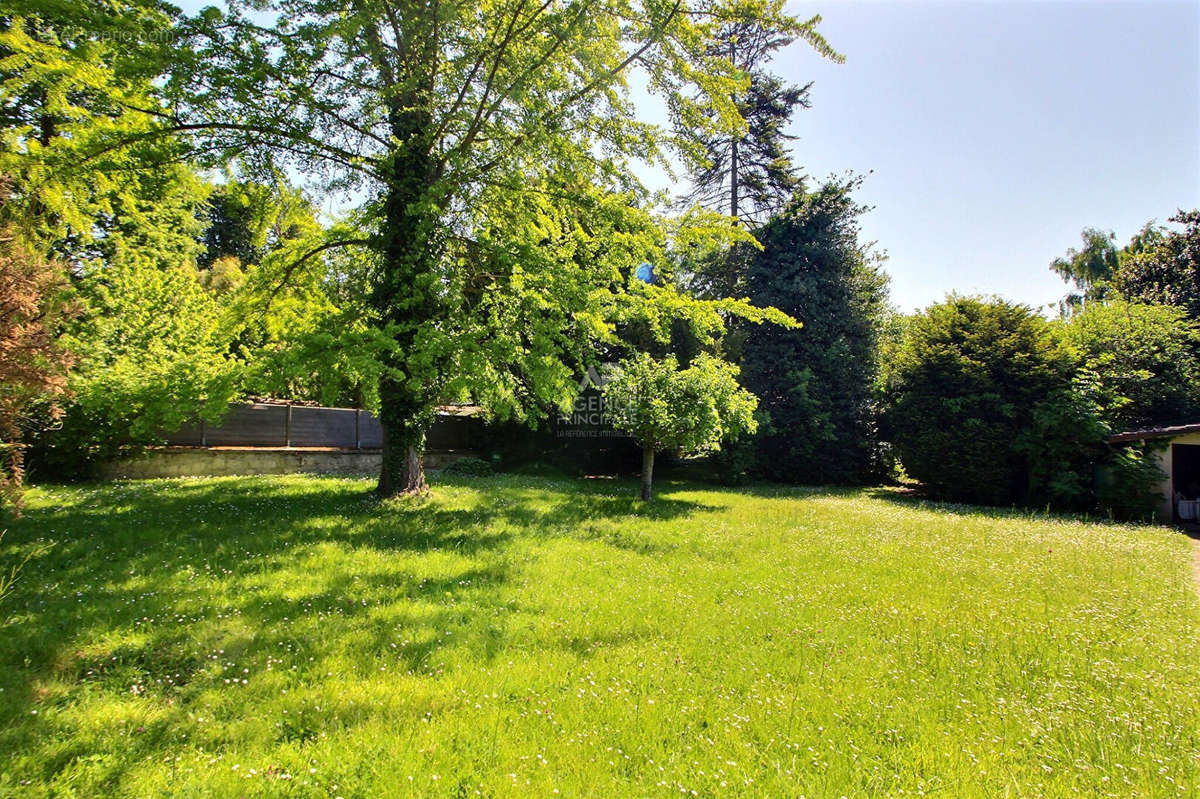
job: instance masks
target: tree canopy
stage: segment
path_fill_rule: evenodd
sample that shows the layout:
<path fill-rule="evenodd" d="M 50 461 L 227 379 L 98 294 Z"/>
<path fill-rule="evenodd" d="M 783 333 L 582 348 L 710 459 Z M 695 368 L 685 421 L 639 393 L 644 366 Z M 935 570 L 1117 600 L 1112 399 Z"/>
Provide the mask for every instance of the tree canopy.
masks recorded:
<path fill-rule="evenodd" d="M 1174 305 L 1184 308 L 1193 320 L 1200 320 L 1200 209 L 1180 210 L 1167 221 L 1183 228 L 1181 230 L 1150 221 L 1136 233 L 1124 247 L 1118 248 L 1114 233 L 1086 227 L 1082 232 L 1083 246 L 1079 251 L 1073 248 L 1050 264 L 1052 269 L 1075 288 L 1063 300 L 1063 311 L 1065 316 L 1092 302 L 1104 302 L 1118 295 L 1132 303 Z"/>
<path fill-rule="evenodd" d="M 1123 296 L 1134 302 L 1167 304 L 1183 308 L 1192 320 L 1200 322 L 1200 209 L 1180 211 L 1170 218 L 1170 222 L 1182 226 L 1182 231 L 1148 223 L 1132 240 L 1122 253 L 1122 264 L 1116 280 L 1118 289 Z"/>
<path fill-rule="evenodd" d="M 700 126 L 691 134 L 699 155 L 689 177 L 692 185 L 684 197 L 689 202 L 725 212 L 734 219 L 758 225 L 783 208 L 801 186 L 801 176 L 787 149 L 794 137 L 784 130 L 796 107 L 808 108 L 811 84 L 795 85 L 768 70 L 775 53 L 801 37 L 822 55 L 839 63 L 844 60 L 815 30 L 820 16 L 783 28 L 769 27 L 753 16 L 730 19 L 717 30 L 708 52 L 725 58 L 748 79 L 734 99 L 744 124 L 732 131 Z M 781 9 L 783 0 L 773 0 Z"/>
<path fill-rule="evenodd" d="M 1081 233 L 1082 245 L 1081 249 L 1069 248 L 1065 255 L 1053 260 L 1049 268 L 1074 287 L 1075 291 L 1068 293 L 1064 301 L 1065 309 L 1078 308 L 1091 301 L 1103 299 L 1118 269 L 1118 254 L 1114 234 L 1093 228 L 1086 228 Z"/>
<path fill-rule="evenodd" d="M 737 234 L 694 214 L 670 232 L 650 212 L 647 193 L 629 170 L 631 160 L 665 163 L 668 154 L 692 156 L 681 128 L 736 131 L 744 124 L 735 100 L 748 78 L 712 45 L 721 29 L 739 19 L 816 41 L 815 21 L 798 25 L 777 3 L 593 0 L 559 3 L 513 0 L 478 3 L 359 0 L 333 3 L 289 1 L 203 10 L 182 26 L 188 38 L 159 103 L 144 110 L 149 131 L 117 138 L 100 153 L 167 136 L 194 141 L 193 156 L 226 161 L 235 156 L 253 170 L 299 169 L 326 189 L 355 191 L 365 198 L 342 226 L 329 229 L 279 261 L 283 274 L 337 248 L 360 249 L 372 326 L 395 343 L 381 354 L 380 393 L 386 446 L 380 491 L 423 491 L 420 451 L 436 403 L 469 393 L 499 413 L 532 414 L 569 399 L 577 366 L 589 358 L 590 342 L 612 336 L 608 315 L 639 263 L 661 261 L 670 243 L 698 237 L 729 239 Z M 645 77 L 646 88 L 665 103 L 675 126 L 663 128 L 636 120 L 627 82 L 634 67 Z M 641 294 L 643 303 L 666 295 Z"/>
<path fill-rule="evenodd" d="M 882 269 L 882 257 L 860 238 L 859 217 L 867 210 L 851 197 L 860 180 L 831 180 L 815 191 L 799 195 L 785 211 L 768 221 L 756 234 L 762 250 L 745 249 L 746 294 L 753 303 L 778 308 L 804 323 L 801 329 L 768 326 L 746 329 L 740 343 L 743 383 L 760 398 L 760 412 L 764 422 L 755 441 L 754 471 L 774 479 L 806 483 L 859 483 L 878 476 L 880 457 L 874 391 L 879 334 L 887 308 L 887 278 Z"/>
<path fill-rule="evenodd" d="M 615 429 L 627 431 L 643 447 L 642 499 L 651 500 L 655 452 L 669 450 L 685 454 L 719 449 L 723 440 L 735 439 L 743 433 L 753 433 L 758 425 L 754 417 L 757 399 L 737 383 L 738 367 L 707 354 L 701 354 L 682 370 L 673 355 L 658 360 L 646 353 L 639 353 L 622 361 L 618 369 L 603 386 L 606 408 Z"/>

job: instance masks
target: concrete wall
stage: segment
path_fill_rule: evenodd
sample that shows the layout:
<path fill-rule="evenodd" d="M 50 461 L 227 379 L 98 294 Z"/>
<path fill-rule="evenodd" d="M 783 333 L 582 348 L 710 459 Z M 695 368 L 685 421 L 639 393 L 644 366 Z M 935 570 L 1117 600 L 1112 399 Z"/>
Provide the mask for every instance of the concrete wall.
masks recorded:
<path fill-rule="evenodd" d="M 1153 453 L 1157 460 L 1159 468 L 1164 472 L 1165 476 L 1155 489 L 1159 497 L 1159 507 L 1157 513 L 1157 517 L 1160 522 L 1169 523 L 1173 522 L 1174 510 L 1172 471 L 1172 450 L 1169 443 Z"/>
<path fill-rule="evenodd" d="M 138 479 L 168 477 L 307 473 L 357 475 L 377 474 L 381 465 L 381 453 L 377 450 L 290 449 L 282 448 L 216 448 L 166 447 L 150 450 L 138 457 L 112 462 L 103 466 L 101 473 L 105 479 Z M 462 457 L 478 456 L 478 452 L 468 451 L 426 452 L 425 461 L 426 468 L 439 468 Z"/>

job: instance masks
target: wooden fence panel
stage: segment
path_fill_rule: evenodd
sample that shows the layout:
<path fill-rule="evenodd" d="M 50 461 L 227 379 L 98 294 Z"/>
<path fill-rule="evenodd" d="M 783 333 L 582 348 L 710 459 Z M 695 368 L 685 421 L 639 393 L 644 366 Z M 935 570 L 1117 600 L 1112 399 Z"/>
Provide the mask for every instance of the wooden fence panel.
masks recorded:
<path fill-rule="evenodd" d="M 178 446 L 279 447 L 323 447 L 349 449 L 378 449 L 382 447 L 383 433 L 379 420 L 368 412 L 352 409 L 257 403 L 232 406 L 219 425 L 194 424 L 186 426 L 164 437 L 168 444 Z M 457 450 L 470 449 L 479 442 L 483 422 L 473 417 L 441 414 L 435 420 L 428 436 L 427 447 L 431 450 Z"/>
<path fill-rule="evenodd" d="M 295 447 L 328 447 L 355 448 L 357 444 L 355 418 L 358 414 L 357 410 L 349 409 L 293 406 L 290 427 L 289 445 Z"/>
<path fill-rule="evenodd" d="M 362 449 L 380 449 L 383 445 L 383 432 L 381 424 L 375 416 L 364 411 L 360 413 L 359 426 L 359 435 Z"/>

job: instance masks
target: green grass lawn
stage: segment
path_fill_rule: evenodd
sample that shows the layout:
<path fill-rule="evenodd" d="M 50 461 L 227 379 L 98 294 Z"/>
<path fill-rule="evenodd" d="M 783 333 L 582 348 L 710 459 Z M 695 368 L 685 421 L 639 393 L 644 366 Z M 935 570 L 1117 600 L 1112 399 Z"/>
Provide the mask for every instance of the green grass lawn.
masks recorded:
<path fill-rule="evenodd" d="M 1200 602 L 1191 582 L 1189 540 L 1164 528 L 1105 525 L 915 503 L 889 491 L 722 490 L 665 482 L 651 506 L 634 500 L 634 483 L 504 477 L 442 481 L 429 501 L 379 505 L 366 480 L 291 477 L 161 481 L 32 490 L 26 518 L 9 524 L 0 559 L 8 564 L 44 543 L 0 609 L 0 795 L 229 797 L 560 796 L 1196 796 L 1200 790 Z"/>

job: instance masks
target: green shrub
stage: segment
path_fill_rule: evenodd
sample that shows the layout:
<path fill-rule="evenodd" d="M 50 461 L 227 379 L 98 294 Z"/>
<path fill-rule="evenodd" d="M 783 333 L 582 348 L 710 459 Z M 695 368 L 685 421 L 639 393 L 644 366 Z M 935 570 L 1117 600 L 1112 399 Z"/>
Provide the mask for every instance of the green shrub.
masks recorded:
<path fill-rule="evenodd" d="M 1098 470 L 1097 491 L 1100 507 L 1117 519 L 1141 521 L 1152 520 L 1162 499 L 1156 488 L 1165 477 L 1153 453 L 1153 444 L 1127 446 L 1113 449 Z"/>
<path fill-rule="evenodd" d="M 1096 397 L 1110 426 L 1119 431 L 1189 421 L 1200 411 L 1200 331 L 1182 309 L 1166 306 L 1139 305 L 1114 300 L 1106 304 L 1093 303 L 1062 325 L 1063 337 L 1078 356 L 1083 371 L 1095 377 Z"/>
<path fill-rule="evenodd" d="M 1075 417 L 1074 409 L 1037 413 L 1040 404 L 1070 389 L 1073 363 L 1069 353 L 1058 341 L 1047 322 L 1028 307 L 1003 301 L 952 295 L 913 318 L 904 341 L 896 352 L 888 389 L 892 403 L 887 415 L 890 431 L 904 469 L 934 496 L 955 501 L 1001 505 L 1037 501 L 1038 481 L 1048 477 L 1048 469 L 1038 466 L 1037 432 L 1064 415 Z M 1078 486 L 1058 485 L 1053 491 L 1075 492 Z"/>
<path fill-rule="evenodd" d="M 1099 391 L 1094 381 L 1085 374 L 1076 378 L 1071 386 L 1058 390 L 1034 406 L 1030 425 L 1014 443 L 1014 450 L 1024 457 L 1028 478 L 1028 489 L 1024 501 L 1028 504 L 1083 511 L 1094 509 L 1096 502 L 1096 465 L 1107 455 L 1103 440 L 1110 430 L 1104 419 L 1097 398 Z"/>
<path fill-rule="evenodd" d="M 462 457 L 448 464 L 443 470 L 443 474 L 468 477 L 480 477 L 492 475 L 494 471 L 492 464 L 485 460 L 475 457 Z"/>

